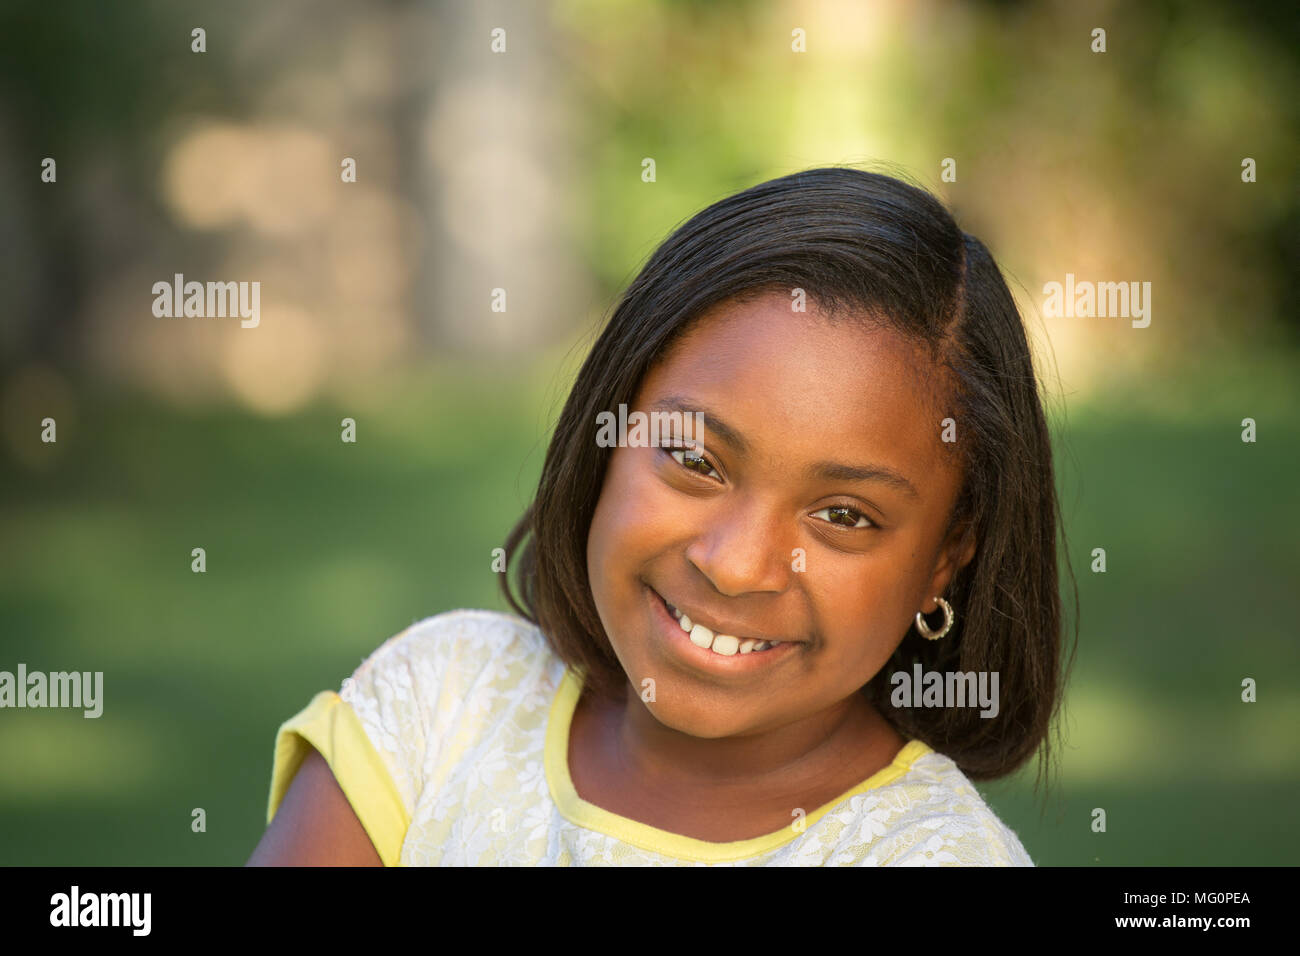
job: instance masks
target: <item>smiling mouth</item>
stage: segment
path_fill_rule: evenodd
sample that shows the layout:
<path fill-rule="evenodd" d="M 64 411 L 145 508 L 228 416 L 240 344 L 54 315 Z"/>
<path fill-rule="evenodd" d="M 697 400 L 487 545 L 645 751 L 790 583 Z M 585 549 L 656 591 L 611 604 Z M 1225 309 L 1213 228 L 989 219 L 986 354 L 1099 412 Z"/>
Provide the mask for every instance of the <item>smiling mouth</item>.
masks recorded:
<path fill-rule="evenodd" d="M 686 613 L 678 609 L 655 591 L 655 595 L 662 603 L 694 645 L 711 650 L 715 653 L 725 656 L 740 654 L 760 653 L 790 642 L 765 640 L 733 635 L 718 633 L 701 623 L 693 622 Z"/>

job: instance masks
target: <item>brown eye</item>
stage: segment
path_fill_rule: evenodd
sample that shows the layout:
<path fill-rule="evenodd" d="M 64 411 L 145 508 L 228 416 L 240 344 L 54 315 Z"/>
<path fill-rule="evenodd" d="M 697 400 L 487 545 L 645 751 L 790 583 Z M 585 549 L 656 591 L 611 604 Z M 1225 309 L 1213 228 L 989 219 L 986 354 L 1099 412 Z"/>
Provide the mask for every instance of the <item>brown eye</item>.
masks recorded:
<path fill-rule="evenodd" d="M 814 517 L 825 515 L 828 522 L 848 528 L 860 528 L 867 527 L 872 523 L 866 516 L 854 509 L 844 506 L 831 506 L 814 513 Z"/>
<path fill-rule="evenodd" d="M 712 473 L 720 479 L 720 477 L 705 458 L 686 448 L 674 448 L 669 450 L 672 457 L 687 469 L 707 477 Z"/>

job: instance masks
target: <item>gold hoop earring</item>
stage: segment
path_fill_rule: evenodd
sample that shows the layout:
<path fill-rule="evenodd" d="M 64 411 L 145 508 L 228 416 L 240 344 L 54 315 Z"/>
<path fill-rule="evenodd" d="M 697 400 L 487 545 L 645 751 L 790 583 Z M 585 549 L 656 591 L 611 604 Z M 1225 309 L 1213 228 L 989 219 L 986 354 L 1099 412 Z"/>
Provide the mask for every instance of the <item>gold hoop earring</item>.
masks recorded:
<path fill-rule="evenodd" d="M 916 613 L 916 626 L 920 634 L 928 640 L 937 640 L 943 638 L 954 624 L 955 616 L 951 605 L 941 597 L 933 598 L 943 609 L 945 616 L 945 622 L 942 628 L 936 632 L 930 630 L 925 621 L 921 612 Z"/>

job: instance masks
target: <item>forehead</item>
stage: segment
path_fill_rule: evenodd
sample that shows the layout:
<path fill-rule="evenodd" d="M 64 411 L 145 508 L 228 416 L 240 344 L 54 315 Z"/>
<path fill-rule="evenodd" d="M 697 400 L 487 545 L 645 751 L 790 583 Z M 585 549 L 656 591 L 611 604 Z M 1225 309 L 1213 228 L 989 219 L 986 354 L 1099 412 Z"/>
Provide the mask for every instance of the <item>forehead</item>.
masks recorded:
<path fill-rule="evenodd" d="M 854 316 L 829 320 L 809 302 L 807 313 L 792 312 L 789 298 L 777 292 L 747 302 L 726 302 L 708 311 L 679 338 L 643 380 L 635 404 L 640 408 L 666 395 L 694 397 L 743 433 L 748 441 L 765 454 L 808 452 L 809 457 L 843 459 L 850 457 L 888 463 L 905 472 L 917 486 L 925 482 L 922 472 L 951 462 L 941 438 L 942 419 L 954 413 L 944 405 L 940 373 L 922 350 L 894 331 Z"/>

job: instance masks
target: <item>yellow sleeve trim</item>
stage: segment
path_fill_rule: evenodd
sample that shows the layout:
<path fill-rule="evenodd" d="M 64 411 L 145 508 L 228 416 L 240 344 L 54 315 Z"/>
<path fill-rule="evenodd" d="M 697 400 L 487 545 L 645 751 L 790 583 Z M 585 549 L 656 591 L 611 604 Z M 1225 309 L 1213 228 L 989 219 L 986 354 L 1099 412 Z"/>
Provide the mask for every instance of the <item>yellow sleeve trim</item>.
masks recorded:
<path fill-rule="evenodd" d="M 276 736 L 272 778 L 266 821 L 271 822 L 296 773 L 312 747 L 320 752 L 376 849 L 385 866 L 397 866 L 401 847 L 410 824 L 409 814 L 383 761 L 372 745 L 354 711 L 334 691 L 320 691 L 303 710 L 280 726 Z"/>

